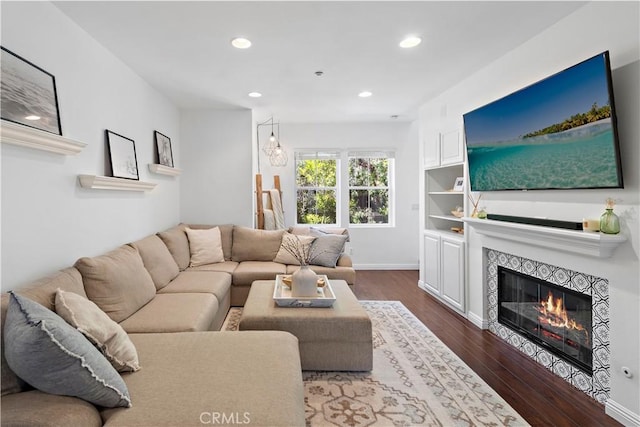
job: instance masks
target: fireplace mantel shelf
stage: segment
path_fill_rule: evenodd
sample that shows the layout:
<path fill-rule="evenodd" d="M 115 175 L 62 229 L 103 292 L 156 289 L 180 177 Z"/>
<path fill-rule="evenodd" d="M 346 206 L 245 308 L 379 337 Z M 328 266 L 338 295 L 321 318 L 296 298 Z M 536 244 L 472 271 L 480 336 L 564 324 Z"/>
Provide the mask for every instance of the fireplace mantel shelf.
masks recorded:
<path fill-rule="evenodd" d="M 477 233 L 496 238 L 554 249 L 562 251 L 603 258 L 611 257 L 616 248 L 627 240 L 624 235 L 608 235 L 597 233 L 571 230 L 541 226 L 465 217 L 463 221 L 473 227 Z"/>

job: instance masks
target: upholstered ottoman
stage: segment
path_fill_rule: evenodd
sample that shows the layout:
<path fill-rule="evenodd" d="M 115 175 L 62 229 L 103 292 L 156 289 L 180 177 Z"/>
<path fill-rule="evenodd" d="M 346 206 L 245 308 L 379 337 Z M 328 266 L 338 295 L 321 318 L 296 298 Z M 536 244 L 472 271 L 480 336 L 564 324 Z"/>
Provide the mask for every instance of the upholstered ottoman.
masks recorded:
<path fill-rule="evenodd" d="M 372 329 L 370 318 L 349 288 L 348 284 L 342 280 L 329 280 L 336 297 L 333 307 L 325 308 L 291 307 L 278 307 L 273 300 L 275 281 L 257 281 L 253 283 L 239 323 L 239 330 L 277 330 L 290 332 L 298 338 L 302 370 L 341 371 L 371 371 L 373 362 Z"/>

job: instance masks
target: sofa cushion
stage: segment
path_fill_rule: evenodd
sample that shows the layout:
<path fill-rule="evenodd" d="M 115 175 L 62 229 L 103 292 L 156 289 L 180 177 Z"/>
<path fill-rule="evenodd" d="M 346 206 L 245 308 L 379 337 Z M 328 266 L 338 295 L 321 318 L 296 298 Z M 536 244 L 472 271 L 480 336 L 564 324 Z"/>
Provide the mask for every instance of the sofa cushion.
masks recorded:
<path fill-rule="evenodd" d="M 274 262 L 258 261 L 244 261 L 239 264 L 234 273 L 232 282 L 234 286 L 250 286 L 254 280 L 274 280 L 277 274 L 286 274 L 286 265 Z"/>
<path fill-rule="evenodd" d="M 209 229 L 190 229 L 188 226 L 185 230 L 188 238 L 190 250 L 190 267 L 194 267 L 208 264 L 224 262 L 224 256 L 222 248 L 222 243 L 220 230 L 217 226 Z"/>
<path fill-rule="evenodd" d="M 131 244 L 139 253 L 145 267 L 149 273 L 157 290 L 165 286 L 179 274 L 179 268 L 164 242 L 156 235 L 152 235 L 132 243 Z"/>
<path fill-rule="evenodd" d="M 190 267 L 185 271 L 205 271 L 218 272 L 222 272 L 226 273 L 230 275 L 234 272 L 237 267 L 239 263 L 232 261 L 227 261 L 220 263 L 210 264 L 194 267 Z"/>
<path fill-rule="evenodd" d="M 156 289 L 152 279 L 148 272 L 144 267 L 142 259 L 136 249 L 128 245 L 124 245 L 104 255 L 91 258 L 80 258 L 75 265 L 82 275 L 87 296 L 91 300 L 114 321 L 119 322 L 129 317 L 152 299 L 156 293 Z"/>
<path fill-rule="evenodd" d="M 79 295 L 86 297 L 81 275 L 77 269 L 71 267 L 39 279 L 31 283 L 20 289 L 17 293 L 25 296 L 51 310 L 54 310 L 55 293 L 58 288 L 73 292 Z M 7 394 L 20 392 L 26 387 L 25 383 L 17 377 L 9 367 L 4 356 L 5 347 L 0 345 L 1 373 L 0 383 L 2 388 L 2 396 Z M 3 330 L 4 321 L 6 317 L 8 305 L 10 299 L 9 294 L 2 294 L 1 303 L 0 331 Z"/>
<path fill-rule="evenodd" d="M 136 349 L 121 326 L 112 320 L 93 302 L 76 294 L 58 289 L 56 296 L 55 310 L 64 320 L 79 331 L 95 345 L 118 371 L 136 371 L 140 369 Z"/>
<path fill-rule="evenodd" d="M 121 377 L 104 357 L 82 334 L 65 322 L 62 318 L 43 306 L 22 296 L 12 293 L 5 324 L 4 337 L 7 361 L 12 370 L 26 382 L 42 391 L 53 394 L 78 397 L 100 406 L 109 407 L 131 407 L 131 401 L 127 388 Z"/>
<path fill-rule="evenodd" d="M 102 420 L 100 414 L 93 404 L 74 397 L 54 395 L 36 390 L 2 396 L 2 426 L 27 426 L 50 427 L 69 426 L 102 427 Z"/>
<path fill-rule="evenodd" d="M 233 233 L 232 260 L 237 262 L 246 261 L 273 261 L 277 254 L 280 247 L 284 230 L 258 230 L 245 227 L 235 226 Z"/>
<path fill-rule="evenodd" d="M 179 332 L 208 331 L 211 326 L 219 308 L 218 300 L 213 294 L 197 293 L 166 293 L 157 295 L 153 300 L 120 324 L 124 330 L 130 333 Z M 144 359 L 140 358 L 141 363 L 144 367 Z"/>
<path fill-rule="evenodd" d="M 175 261 L 181 271 L 188 267 L 190 260 L 190 254 L 188 238 L 185 232 L 186 224 L 180 224 L 176 226 L 164 231 L 157 233 L 158 237 L 164 242 Z"/>
<path fill-rule="evenodd" d="M 300 265 L 302 259 L 306 264 L 310 260 L 312 243 L 316 238 L 312 236 L 296 235 L 286 232 L 283 235 L 281 245 L 275 258 L 273 261 L 278 263 L 296 265 Z"/>
<path fill-rule="evenodd" d="M 156 334 L 133 334 L 131 338 L 138 349 L 143 369 L 138 372 L 122 374 L 135 402 L 134 407 L 126 410 L 110 409 L 101 412 L 106 426 L 199 426 L 212 423 L 212 412 L 224 413 L 230 416 L 237 414 L 238 420 L 249 426 L 305 426 L 304 394 L 297 339 L 293 335 L 278 331 L 244 332 L 236 332 Z M 245 413 L 250 420 L 244 419 Z"/>
<path fill-rule="evenodd" d="M 218 301 L 221 302 L 227 298 L 230 291 L 231 281 L 231 275 L 222 272 L 202 271 L 194 271 L 188 270 L 182 272 L 166 287 L 159 291 L 160 294 L 167 293 L 209 293 L 215 295 Z"/>
<path fill-rule="evenodd" d="M 215 227 L 219 228 L 221 236 L 223 253 L 226 261 L 231 261 L 232 251 L 233 231 L 234 227 L 233 224 L 214 225 L 194 224 L 189 224 L 189 228 L 194 229 L 207 229 Z"/>
<path fill-rule="evenodd" d="M 314 241 L 311 248 L 312 254 L 312 258 L 310 264 L 328 267 L 335 267 L 338 259 L 344 250 L 344 246 L 347 240 L 347 235 L 339 235 L 327 234 L 318 236 Z"/>

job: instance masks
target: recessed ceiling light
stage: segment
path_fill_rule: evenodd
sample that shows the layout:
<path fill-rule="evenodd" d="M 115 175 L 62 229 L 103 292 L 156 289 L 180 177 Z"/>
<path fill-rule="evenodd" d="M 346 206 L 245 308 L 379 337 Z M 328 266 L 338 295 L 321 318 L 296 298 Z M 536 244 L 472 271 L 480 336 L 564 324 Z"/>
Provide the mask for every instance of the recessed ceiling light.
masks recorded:
<path fill-rule="evenodd" d="M 247 95 L 250 97 L 254 98 L 258 98 L 262 96 L 263 95 L 259 92 L 251 92 Z"/>
<path fill-rule="evenodd" d="M 372 96 L 372 92 L 368 91 L 363 91 L 358 94 L 359 97 L 366 98 Z"/>
<path fill-rule="evenodd" d="M 240 49 L 244 49 L 248 48 L 252 45 L 251 41 L 245 38 L 239 37 L 238 37 L 231 40 L 231 44 L 236 48 Z"/>
<path fill-rule="evenodd" d="M 420 37 L 414 36 L 408 36 L 399 43 L 399 46 L 403 48 L 410 48 L 418 46 L 420 44 L 422 40 Z"/>
<path fill-rule="evenodd" d="M 33 121 L 40 120 L 41 117 L 36 115 L 29 115 L 24 118 L 27 120 Z"/>

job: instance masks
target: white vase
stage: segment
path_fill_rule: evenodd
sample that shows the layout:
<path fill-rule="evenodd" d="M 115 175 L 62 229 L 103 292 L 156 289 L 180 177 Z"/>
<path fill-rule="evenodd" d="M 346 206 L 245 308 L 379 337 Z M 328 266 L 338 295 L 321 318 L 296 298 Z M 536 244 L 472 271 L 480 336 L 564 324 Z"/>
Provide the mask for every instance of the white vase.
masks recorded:
<path fill-rule="evenodd" d="M 291 295 L 294 297 L 313 297 L 317 296 L 317 282 L 318 276 L 314 271 L 310 269 L 308 265 L 303 265 L 295 272 L 292 275 Z"/>

